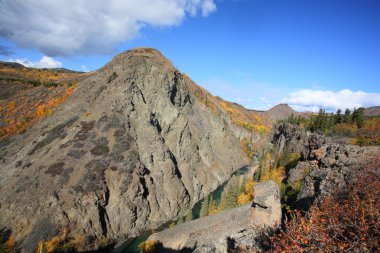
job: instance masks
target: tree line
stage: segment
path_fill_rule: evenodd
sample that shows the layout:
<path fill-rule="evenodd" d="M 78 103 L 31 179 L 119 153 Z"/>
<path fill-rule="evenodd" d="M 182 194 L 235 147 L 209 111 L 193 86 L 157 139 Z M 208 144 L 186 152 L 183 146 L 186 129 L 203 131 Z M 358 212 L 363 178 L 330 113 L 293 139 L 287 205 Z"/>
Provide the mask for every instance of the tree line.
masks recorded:
<path fill-rule="evenodd" d="M 311 132 L 324 132 L 324 133 L 328 132 L 335 126 L 339 124 L 347 124 L 357 128 L 362 128 L 365 124 L 366 119 L 364 113 L 365 109 L 361 107 L 352 111 L 347 108 L 343 114 L 342 109 L 338 109 L 336 113 L 327 113 L 324 109 L 320 109 L 318 115 L 312 115 L 308 118 L 304 117 L 305 116 L 291 114 L 291 116 L 285 121 L 294 124 L 308 128 Z"/>

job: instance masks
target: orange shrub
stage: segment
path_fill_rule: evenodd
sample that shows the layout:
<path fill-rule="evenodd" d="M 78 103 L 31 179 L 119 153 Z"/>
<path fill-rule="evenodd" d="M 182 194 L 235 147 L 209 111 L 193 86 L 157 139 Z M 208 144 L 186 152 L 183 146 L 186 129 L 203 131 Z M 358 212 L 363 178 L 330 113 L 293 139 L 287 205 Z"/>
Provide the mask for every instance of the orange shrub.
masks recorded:
<path fill-rule="evenodd" d="M 333 196 L 321 198 L 318 203 L 314 204 L 306 215 L 302 215 L 299 211 L 290 212 L 291 219 L 286 223 L 284 229 L 272 236 L 270 242 L 272 250 L 277 252 L 376 252 L 380 247 L 380 159 L 376 158 L 364 168 L 360 168 L 353 173 L 352 182 L 350 182 L 344 190 L 340 190 Z"/>
<path fill-rule="evenodd" d="M 74 92 L 75 86 L 66 87 L 64 91 L 54 97 L 51 96 L 46 99 L 46 101 L 39 100 L 29 104 L 24 102 L 22 98 L 17 101 L 14 100 L 8 103 L 0 104 L 0 111 L 1 115 L 0 122 L 3 126 L 0 130 L 0 140 L 10 135 L 20 133 L 24 131 L 39 119 L 47 116 L 53 113 L 62 103 L 66 101 L 69 96 Z"/>
<path fill-rule="evenodd" d="M 246 204 L 252 201 L 254 196 L 254 189 L 255 181 L 251 177 L 244 185 L 244 192 L 239 195 L 237 199 L 238 206 L 239 205 L 241 205 Z"/>

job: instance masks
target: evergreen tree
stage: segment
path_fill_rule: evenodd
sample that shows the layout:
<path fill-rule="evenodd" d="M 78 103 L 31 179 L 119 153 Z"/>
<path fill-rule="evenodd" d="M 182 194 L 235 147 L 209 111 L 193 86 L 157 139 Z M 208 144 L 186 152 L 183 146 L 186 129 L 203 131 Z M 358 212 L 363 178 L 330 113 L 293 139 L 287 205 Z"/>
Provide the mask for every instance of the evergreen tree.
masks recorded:
<path fill-rule="evenodd" d="M 323 122 L 323 109 L 320 109 L 316 120 L 316 129 L 318 130 L 322 130 Z"/>
<path fill-rule="evenodd" d="M 309 118 L 308 124 L 309 128 L 310 131 L 314 132 L 315 130 L 314 118 L 312 114 Z"/>
<path fill-rule="evenodd" d="M 294 114 L 292 113 L 289 117 L 289 121 L 288 119 L 289 123 L 294 124 L 295 123 Z"/>
<path fill-rule="evenodd" d="M 218 212 L 218 208 L 217 203 L 215 199 L 211 198 L 209 206 L 208 213 L 210 215 L 214 214 Z"/>
<path fill-rule="evenodd" d="M 235 207 L 237 206 L 237 199 L 240 193 L 240 188 L 238 178 L 234 176 L 231 179 L 228 183 L 223 192 L 222 195 L 220 202 L 219 209 L 222 210 L 223 210 Z"/>
<path fill-rule="evenodd" d="M 204 217 L 208 215 L 209 201 L 209 196 L 208 196 L 204 198 L 201 206 L 200 213 L 200 217 Z"/>
<path fill-rule="evenodd" d="M 212 195 L 210 195 L 209 203 L 208 208 L 208 214 L 209 212 L 210 211 L 212 207 L 212 203 L 214 200 Z"/>
<path fill-rule="evenodd" d="M 326 116 L 325 110 L 321 109 L 320 108 L 318 115 L 314 118 L 311 129 L 313 131 L 324 131 L 326 121 L 325 114 Z"/>
<path fill-rule="evenodd" d="M 184 223 L 184 216 L 180 216 L 180 217 L 177 222 L 177 225 L 180 224 Z"/>
<path fill-rule="evenodd" d="M 352 119 L 351 118 L 351 112 L 349 108 L 346 108 L 343 118 L 343 123 L 350 124 L 351 124 Z"/>
<path fill-rule="evenodd" d="M 333 113 L 329 113 L 331 114 L 327 114 L 326 127 L 327 130 L 330 130 L 334 124 L 334 117 Z"/>
<path fill-rule="evenodd" d="M 246 175 L 245 177 L 244 175 L 242 182 L 242 184 L 240 186 L 240 192 L 238 193 L 243 193 L 244 191 L 244 187 L 247 181 Z"/>
<path fill-rule="evenodd" d="M 358 128 L 360 128 L 364 126 L 365 122 L 364 113 L 365 110 L 362 106 L 361 108 L 355 109 L 352 115 L 352 122 L 356 124 Z"/>
<path fill-rule="evenodd" d="M 327 128 L 328 122 L 327 123 L 328 119 L 328 115 L 325 111 L 324 109 L 323 111 L 322 118 L 323 116 L 322 123 L 322 128 L 321 130 L 325 132 Z"/>
<path fill-rule="evenodd" d="M 255 181 L 259 181 L 259 179 L 261 176 L 263 164 L 263 161 L 266 153 L 265 148 L 263 148 L 258 162 L 259 162 L 258 170 L 256 171 L 255 171 L 254 175 Z"/>
<path fill-rule="evenodd" d="M 185 222 L 190 221 L 194 219 L 192 210 L 189 210 L 186 215 L 185 220 Z"/>
<path fill-rule="evenodd" d="M 335 124 L 343 123 L 342 122 L 342 110 L 340 109 L 338 109 L 336 114 L 335 117 Z"/>
<path fill-rule="evenodd" d="M 227 191 L 228 190 L 224 189 L 221 195 L 219 206 L 219 210 L 226 210 L 227 208 L 227 200 L 226 195 Z"/>

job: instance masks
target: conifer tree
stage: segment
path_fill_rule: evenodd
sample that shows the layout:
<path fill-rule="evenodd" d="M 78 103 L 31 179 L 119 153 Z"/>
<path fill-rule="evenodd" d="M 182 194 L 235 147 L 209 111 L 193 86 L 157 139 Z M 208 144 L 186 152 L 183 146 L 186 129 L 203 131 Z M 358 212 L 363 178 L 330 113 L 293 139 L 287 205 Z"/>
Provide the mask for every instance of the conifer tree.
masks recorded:
<path fill-rule="evenodd" d="M 209 196 L 208 196 L 204 198 L 201 206 L 200 213 L 200 217 L 204 217 L 208 215 L 209 201 Z"/>
<path fill-rule="evenodd" d="M 352 120 L 351 117 L 351 112 L 349 108 L 346 108 L 343 118 L 343 123 L 350 124 Z"/>
<path fill-rule="evenodd" d="M 338 109 L 336 114 L 335 117 L 335 124 L 343 123 L 342 122 L 342 110 L 340 109 Z"/>
<path fill-rule="evenodd" d="M 177 222 L 177 224 L 181 224 L 184 223 L 184 216 L 180 216 L 180 217 Z"/>
<path fill-rule="evenodd" d="M 211 198 L 211 200 L 209 206 L 208 214 L 210 215 L 214 214 L 218 212 L 218 208 L 217 203 L 215 199 Z"/>
<path fill-rule="evenodd" d="M 185 220 L 185 222 L 190 221 L 194 219 L 192 210 L 189 210 L 186 215 Z"/>
<path fill-rule="evenodd" d="M 364 126 L 365 122 L 364 113 L 365 110 L 362 106 L 361 108 L 355 109 L 352 115 L 352 122 L 356 124 L 358 128 L 360 128 Z"/>
<path fill-rule="evenodd" d="M 219 207 L 220 210 L 223 210 L 235 207 L 237 206 L 237 199 L 240 193 L 240 187 L 238 179 L 239 178 L 235 176 L 231 178 L 231 179 L 228 183 L 223 192 L 222 195 Z"/>

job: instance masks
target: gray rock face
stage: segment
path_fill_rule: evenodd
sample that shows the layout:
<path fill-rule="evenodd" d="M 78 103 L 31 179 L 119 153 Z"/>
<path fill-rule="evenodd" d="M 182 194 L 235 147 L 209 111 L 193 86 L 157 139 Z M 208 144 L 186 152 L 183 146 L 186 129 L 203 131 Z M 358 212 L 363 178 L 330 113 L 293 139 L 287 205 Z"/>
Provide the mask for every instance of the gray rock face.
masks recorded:
<path fill-rule="evenodd" d="M 159 252 L 166 252 L 169 250 L 182 250 L 186 249 L 192 252 L 216 252 L 220 253 L 227 252 L 237 244 L 252 244 L 255 236 L 263 229 L 269 227 L 275 227 L 281 223 L 281 208 L 279 188 L 273 180 L 255 184 L 255 197 L 253 203 L 223 211 L 217 214 L 184 223 L 154 234 L 149 237 L 148 240 L 157 240 L 160 244 Z"/>
<path fill-rule="evenodd" d="M 254 226 L 259 228 L 274 227 L 280 225 L 282 216 L 281 205 L 280 193 L 279 188 L 276 182 L 272 180 L 255 184 L 254 189 L 254 197 L 253 204 L 254 208 L 252 213 Z"/>
<path fill-rule="evenodd" d="M 317 196 L 328 195 L 338 188 L 343 188 L 350 179 L 351 174 L 350 172 L 353 167 L 364 163 L 367 157 L 378 156 L 380 148 L 375 146 L 369 147 L 361 147 L 353 145 L 341 144 L 334 143 L 331 139 L 317 134 L 308 134 L 299 127 L 285 123 L 278 126 L 274 131 L 272 137 L 272 142 L 279 153 L 284 152 L 286 148 L 289 153 L 297 152 L 301 154 L 301 160 L 297 163 L 296 167 L 290 170 L 287 176 L 287 181 L 293 185 L 298 181 L 302 181 L 302 186 L 297 198 L 301 206 L 308 206 Z"/>
<path fill-rule="evenodd" d="M 182 208 L 187 208 L 227 180 L 235 170 L 249 162 L 240 149 L 239 141 L 225 123 L 201 103 L 189 91 L 188 87 L 192 82 L 175 69 L 158 51 L 151 49 L 136 49 L 118 55 L 110 63 L 78 85 L 78 89 L 58 111 L 21 135 L 0 145 L 0 222 L 11 229 L 24 249 L 33 249 L 40 239 L 48 239 L 64 227 L 69 227 L 73 235 L 85 235 L 88 241 L 87 248 L 96 248 L 100 240 L 107 238 L 119 243 L 146 230 L 155 228 L 177 216 Z"/>

